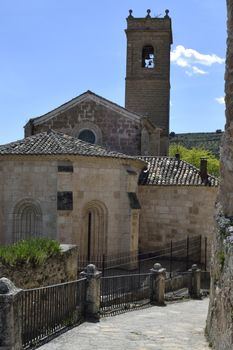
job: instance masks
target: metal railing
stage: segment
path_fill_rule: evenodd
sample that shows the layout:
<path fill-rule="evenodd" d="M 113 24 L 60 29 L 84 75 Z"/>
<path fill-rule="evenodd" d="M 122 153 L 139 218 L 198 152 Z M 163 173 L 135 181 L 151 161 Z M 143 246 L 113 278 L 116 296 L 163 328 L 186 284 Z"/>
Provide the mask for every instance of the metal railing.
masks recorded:
<path fill-rule="evenodd" d="M 175 271 L 183 271 L 191 267 L 196 262 L 201 268 L 201 260 L 206 261 L 206 256 L 202 260 L 202 236 L 187 237 L 186 239 L 177 241 L 172 240 L 165 244 L 154 248 L 153 251 L 142 252 L 134 251 L 111 255 L 93 255 L 88 258 L 87 255 L 78 255 L 78 270 L 81 271 L 90 263 L 95 264 L 102 272 L 104 276 L 120 274 L 125 274 L 124 270 L 130 270 L 134 273 L 143 273 L 148 271 L 152 264 L 158 261 L 163 261 L 163 265 L 171 274 Z M 204 243 L 207 247 L 207 241 L 205 238 Z M 203 253 L 206 254 L 206 249 L 204 249 Z"/>
<path fill-rule="evenodd" d="M 148 273 L 146 274 L 138 274 L 120 275 L 114 276 L 102 277 L 101 282 L 101 305 L 100 309 L 103 316 L 112 315 L 133 309 L 139 308 L 146 305 L 150 303 L 150 274 Z"/>
<path fill-rule="evenodd" d="M 24 349 L 31 348 L 41 342 L 46 340 L 46 338 L 54 336 L 66 329 L 79 324 L 83 321 L 83 315 L 86 293 L 86 279 L 84 278 L 79 280 L 46 287 L 24 290 L 22 294 L 21 304 L 22 310 L 22 340 Z"/>

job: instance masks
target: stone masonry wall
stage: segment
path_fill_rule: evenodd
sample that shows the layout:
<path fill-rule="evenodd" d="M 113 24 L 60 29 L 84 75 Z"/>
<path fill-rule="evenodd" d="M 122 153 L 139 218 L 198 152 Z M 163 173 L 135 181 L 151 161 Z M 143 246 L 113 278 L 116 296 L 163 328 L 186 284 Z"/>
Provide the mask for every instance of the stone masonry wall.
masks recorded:
<path fill-rule="evenodd" d="M 5 277 L 9 279 L 19 288 L 25 289 L 34 288 L 56 284 L 62 283 L 68 281 L 77 280 L 77 260 L 78 248 L 75 246 L 65 245 L 61 245 L 61 253 L 59 256 L 50 258 L 44 263 L 42 265 L 34 266 L 27 264 L 21 266 L 17 266 L 17 268 L 0 264 L 0 278 Z"/>
<path fill-rule="evenodd" d="M 42 209 L 43 222 L 42 225 L 42 231 L 51 238 L 56 238 L 57 192 L 57 162 L 52 160 L 48 160 L 37 157 L 34 159 L 22 159 L 20 156 L 12 160 L 0 159 L 0 199 L 1 203 L 0 208 L 0 217 L 2 211 L 2 220 L 0 226 L 0 244 L 7 244 L 12 243 L 13 239 L 14 223 L 14 209 L 19 202 L 29 199 L 39 204 Z"/>
<path fill-rule="evenodd" d="M 225 77 L 226 81 L 225 85 L 226 117 L 226 122 L 225 133 L 221 151 L 221 180 L 218 209 L 216 216 L 216 223 L 213 247 L 213 251 L 211 269 L 211 279 L 210 300 L 207 324 L 207 333 L 209 341 L 213 348 L 217 350 L 229 350 L 233 348 L 233 0 L 227 0 L 228 23 L 227 24 L 228 34 L 227 47 L 226 70 Z"/>
<path fill-rule="evenodd" d="M 36 202 L 41 209 L 42 215 L 42 235 L 57 239 L 62 243 L 78 245 L 81 254 L 87 254 L 87 213 L 90 208 L 96 213 L 99 224 L 95 223 L 101 230 L 95 228 L 96 236 L 93 240 L 93 249 L 104 250 L 105 254 L 114 254 L 138 249 L 138 241 L 130 234 L 132 211 L 129 200 L 128 192 L 137 192 L 137 182 L 138 176 L 145 163 L 138 161 L 132 161 L 94 157 L 40 157 L 34 156 L 20 157 L 9 159 L 0 160 L 2 171 L 0 178 L 0 199 L 3 210 L 3 221 L 0 227 L 0 244 L 7 244 L 13 242 L 13 235 L 16 219 L 14 213 L 15 208 L 18 204 L 28 199 Z M 69 210 L 57 210 L 57 192 L 72 192 L 73 198 L 73 208 Z M 59 172 L 57 166 L 68 163 L 73 165 L 73 172 Z"/>
<path fill-rule="evenodd" d="M 127 38 L 127 63 L 126 86 L 126 96 L 125 105 L 127 109 L 142 115 L 149 116 L 155 125 L 163 129 L 164 135 L 168 136 L 169 130 L 169 107 L 170 85 L 170 57 L 171 31 L 171 20 L 169 17 L 163 18 L 140 18 L 128 17 L 128 24 L 126 32 Z M 155 67 L 151 69 L 142 68 L 142 48 L 148 44 L 152 45 L 154 49 L 155 61 Z"/>
<path fill-rule="evenodd" d="M 139 186 L 139 199 L 142 207 L 140 219 L 139 249 L 144 252 L 153 250 L 153 247 L 167 243 L 171 240 L 182 240 L 189 236 L 193 236 L 202 235 L 202 237 L 207 237 L 209 247 L 212 240 L 212 234 L 214 223 L 214 207 L 217 191 L 216 187 L 192 186 Z"/>
<path fill-rule="evenodd" d="M 38 125 L 33 126 L 33 134 L 46 131 L 50 128 L 56 130 L 60 131 L 73 136 L 78 136 L 80 130 L 88 128 L 93 129 L 97 137 L 97 143 L 109 149 L 132 155 L 139 155 L 141 148 L 141 130 L 140 122 L 129 119 L 119 113 L 115 112 L 96 102 L 91 100 L 82 102 L 69 110 L 58 115 L 53 118 Z"/>
<path fill-rule="evenodd" d="M 128 183 L 132 176 L 127 171 L 128 166 L 116 161 L 96 159 L 96 160 L 91 159 L 88 161 L 80 157 L 74 164 L 74 173 L 58 173 L 58 191 L 73 191 L 73 211 L 58 211 L 58 237 L 61 242 L 77 244 L 80 248 L 83 254 L 87 254 L 87 223 L 85 219 L 86 212 L 85 208 L 102 207 L 106 208 L 103 218 L 106 237 L 101 237 L 104 233 L 100 232 L 99 240 L 103 240 L 105 247 L 99 247 L 99 255 L 103 249 L 106 254 L 112 255 L 112 254 L 134 250 L 138 248 L 134 243 L 134 239 L 129 235 L 132 211 L 129 204 L 129 200 L 127 192 L 131 191 L 136 192 L 137 188 L 137 176 L 135 176 L 134 185 Z M 140 169 L 132 168 L 137 174 Z"/>

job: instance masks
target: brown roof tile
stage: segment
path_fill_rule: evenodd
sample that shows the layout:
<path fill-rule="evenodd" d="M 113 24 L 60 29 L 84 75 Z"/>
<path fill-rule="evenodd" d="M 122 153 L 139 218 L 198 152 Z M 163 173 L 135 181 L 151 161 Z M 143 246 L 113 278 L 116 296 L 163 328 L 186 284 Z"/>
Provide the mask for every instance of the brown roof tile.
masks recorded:
<path fill-rule="evenodd" d="M 202 181 L 200 174 L 199 169 L 190 164 L 185 161 L 170 157 L 158 157 L 140 156 L 139 159 L 146 161 L 148 165 L 147 169 L 142 170 L 139 180 L 140 185 L 167 185 L 187 186 L 191 185 L 196 186 L 201 186 L 205 185 L 212 186 L 218 186 L 219 182 L 218 178 L 208 175 L 208 182 L 207 184 Z"/>
<path fill-rule="evenodd" d="M 73 155 L 105 157 L 113 158 L 132 159 L 136 159 L 136 158 L 117 152 L 113 151 L 109 151 L 102 147 L 95 144 L 87 143 L 78 139 L 62 133 L 52 130 L 48 130 L 50 131 L 38 134 L 4 145 L 0 145 L 0 155 Z"/>

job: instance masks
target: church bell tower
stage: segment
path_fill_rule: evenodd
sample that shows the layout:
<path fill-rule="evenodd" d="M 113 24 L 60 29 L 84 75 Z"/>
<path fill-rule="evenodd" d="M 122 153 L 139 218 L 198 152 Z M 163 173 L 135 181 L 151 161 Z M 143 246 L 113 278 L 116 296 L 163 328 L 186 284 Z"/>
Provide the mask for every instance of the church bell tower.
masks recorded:
<path fill-rule="evenodd" d="M 161 129 L 160 148 L 160 155 L 167 155 L 169 143 L 169 121 L 170 99 L 170 50 L 172 42 L 172 37 L 171 18 L 167 9 L 163 18 L 151 16 L 151 11 L 147 9 L 147 14 L 145 18 L 135 18 L 130 9 L 127 21 L 127 27 L 126 31 L 127 39 L 127 58 L 126 77 L 125 100 L 125 108 L 150 119 L 153 124 Z"/>

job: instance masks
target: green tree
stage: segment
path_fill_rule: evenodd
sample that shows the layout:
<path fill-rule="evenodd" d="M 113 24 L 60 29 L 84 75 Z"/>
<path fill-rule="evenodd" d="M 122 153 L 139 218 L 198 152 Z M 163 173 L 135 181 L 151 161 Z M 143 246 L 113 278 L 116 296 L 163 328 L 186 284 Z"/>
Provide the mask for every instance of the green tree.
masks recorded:
<path fill-rule="evenodd" d="M 199 168 L 200 164 L 200 159 L 205 157 L 208 161 L 208 173 L 210 174 L 218 177 L 220 173 L 220 163 L 218 159 L 210 152 L 208 150 L 196 148 L 189 149 L 179 144 L 171 144 L 169 148 L 169 156 L 174 157 L 176 153 L 179 153 L 181 159 L 193 165 L 198 168 Z"/>

